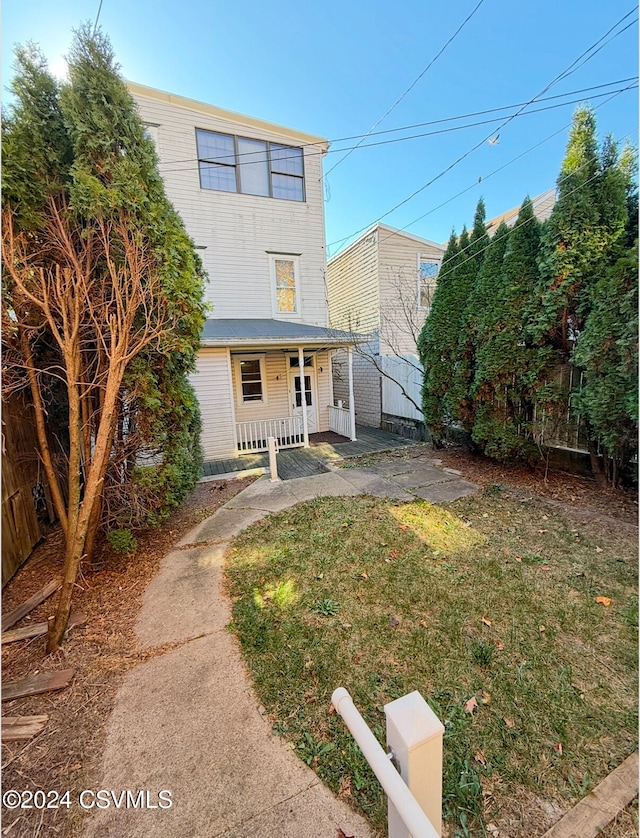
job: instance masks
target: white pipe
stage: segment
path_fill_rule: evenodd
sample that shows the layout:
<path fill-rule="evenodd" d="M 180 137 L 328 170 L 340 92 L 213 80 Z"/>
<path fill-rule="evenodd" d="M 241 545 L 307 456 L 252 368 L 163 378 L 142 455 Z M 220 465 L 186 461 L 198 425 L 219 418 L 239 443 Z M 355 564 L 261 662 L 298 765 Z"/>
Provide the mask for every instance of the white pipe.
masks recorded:
<path fill-rule="evenodd" d="M 352 441 L 356 441 L 355 403 L 353 373 L 353 349 L 350 345 L 347 349 L 348 360 L 349 398 L 350 430 L 350 437 Z"/>
<path fill-rule="evenodd" d="M 300 345 L 298 348 L 299 369 L 300 379 L 300 389 L 302 413 L 304 445 L 303 447 L 308 448 L 309 446 L 308 423 L 305 382 L 304 355 L 304 348 Z M 295 387 L 294 389 L 294 399 L 295 397 Z"/>
<path fill-rule="evenodd" d="M 391 763 L 387 755 L 355 706 L 347 690 L 339 686 L 332 694 L 332 705 L 342 717 L 388 797 L 396 808 L 403 822 L 413 838 L 439 838 L 438 834 L 401 777 Z"/>

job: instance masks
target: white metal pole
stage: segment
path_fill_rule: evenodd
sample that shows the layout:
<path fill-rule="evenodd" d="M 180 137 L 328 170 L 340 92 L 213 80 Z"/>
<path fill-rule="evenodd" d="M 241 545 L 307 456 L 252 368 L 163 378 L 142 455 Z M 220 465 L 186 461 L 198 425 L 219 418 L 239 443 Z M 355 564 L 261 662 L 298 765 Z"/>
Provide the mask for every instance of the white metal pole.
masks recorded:
<path fill-rule="evenodd" d="M 279 482 L 280 479 L 278 475 L 277 464 L 277 441 L 275 437 L 270 436 L 268 439 L 268 449 L 270 473 L 270 482 Z"/>
<path fill-rule="evenodd" d="M 434 828 L 400 775 L 392 765 L 387 755 L 356 708 L 348 692 L 343 688 L 337 688 L 332 695 L 332 702 L 336 710 L 340 714 L 382 786 L 390 801 L 400 815 L 405 826 L 412 838 L 439 838 L 439 834 Z M 389 822 L 389 838 L 398 838 L 392 831 L 392 824 Z"/>
<path fill-rule="evenodd" d="M 349 403 L 351 440 L 356 441 L 355 405 L 353 375 L 353 350 L 352 346 L 347 347 L 348 361 L 349 383 Z"/>
<path fill-rule="evenodd" d="M 302 413 L 304 446 L 305 448 L 309 448 L 308 420 L 306 398 L 304 364 L 304 349 L 301 345 L 298 349 L 299 364 L 300 382 L 300 389 Z"/>
<path fill-rule="evenodd" d="M 395 755 L 401 776 L 440 837 L 442 821 L 442 763 L 444 726 L 419 692 L 415 691 L 386 705 L 384 709 L 387 723 L 387 745 Z M 403 825 L 401 816 L 389 799 L 389 832 L 399 838 L 407 838 L 409 832 Z"/>

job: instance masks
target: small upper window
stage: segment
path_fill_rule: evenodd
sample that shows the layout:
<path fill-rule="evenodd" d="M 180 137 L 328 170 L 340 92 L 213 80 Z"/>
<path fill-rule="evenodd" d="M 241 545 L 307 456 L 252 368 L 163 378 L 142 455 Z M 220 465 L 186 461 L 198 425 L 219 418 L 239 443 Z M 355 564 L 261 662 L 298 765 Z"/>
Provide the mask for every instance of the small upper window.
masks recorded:
<path fill-rule="evenodd" d="M 424 256 L 418 256 L 418 307 L 422 309 L 430 309 L 435 291 L 436 285 L 436 279 L 439 268 L 439 262 Z"/>
<path fill-rule="evenodd" d="M 303 149 L 244 137 L 196 129 L 196 136 L 201 188 L 262 196 L 297 201 L 304 201 Z"/>
<path fill-rule="evenodd" d="M 282 256 L 271 256 L 271 265 L 273 296 L 273 307 L 275 315 L 295 315 L 299 313 L 299 300 L 298 261 L 296 257 Z"/>

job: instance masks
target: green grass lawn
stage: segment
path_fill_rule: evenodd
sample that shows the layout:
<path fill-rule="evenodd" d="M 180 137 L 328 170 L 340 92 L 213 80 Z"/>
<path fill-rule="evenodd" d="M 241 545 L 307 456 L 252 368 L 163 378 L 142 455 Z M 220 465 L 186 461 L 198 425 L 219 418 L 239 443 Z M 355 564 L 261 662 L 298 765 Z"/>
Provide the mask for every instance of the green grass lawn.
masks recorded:
<path fill-rule="evenodd" d="M 231 546 L 225 576 L 234 603 L 232 628 L 238 636 L 259 697 L 273 720 L 274 731 L 287 739 L 333 790 L 362 810 L 377 830 L 385 827 L 386 799 L 340 717 L 330 711 L 330 695 L 337 686 L 345 686 L 380 741 L 384 743 L 384 704 L 417 688 L 445 724 L 443 813 L 454 835 L 482 836 L 486 822 L 499 822 L 502 807 L 523 790 L 566 809 L 637 748 L 637 630 L 638 616 L 636 535 L 597 523 L 570 519 L 542 504 L 523 502 L 494 486 L 482 493 L 442 507 L 421 502 L 397 503 L 364 497 L 318 499 L 270 517 L 246 530 Z M 478 705 L 472 714 L 464 706 L 474 696 Z M 524 824 L 521 835 L 531 834 L 532 824 Z"/>

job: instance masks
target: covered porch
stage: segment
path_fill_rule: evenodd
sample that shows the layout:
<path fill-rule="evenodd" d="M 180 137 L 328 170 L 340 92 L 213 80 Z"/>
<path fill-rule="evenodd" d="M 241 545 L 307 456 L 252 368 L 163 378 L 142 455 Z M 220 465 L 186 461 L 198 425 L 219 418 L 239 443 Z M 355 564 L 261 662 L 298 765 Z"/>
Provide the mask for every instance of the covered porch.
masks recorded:
<path fill-rule="evenodd" d="M 267 319 L 253 320 L 221 319 L 207 321 L 202 337 L 197 372 L 191 379 L 200 402 L 203 425 L 202 441 L 207 461 L 260 454 L 267 451 L 269 437 L 275 437 L 280 449 L 309 448 L 312 435 L 330 431 L 354 441 L 357 437 L 353 393 L 352 347 L 361 337 L 346 332 L 305 324 Z M 345 349 L 349 359 L 348 370 L 350 399 L 337 402 L 333 395 L 332 357 L 334 349 Z"/>

